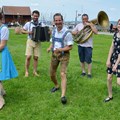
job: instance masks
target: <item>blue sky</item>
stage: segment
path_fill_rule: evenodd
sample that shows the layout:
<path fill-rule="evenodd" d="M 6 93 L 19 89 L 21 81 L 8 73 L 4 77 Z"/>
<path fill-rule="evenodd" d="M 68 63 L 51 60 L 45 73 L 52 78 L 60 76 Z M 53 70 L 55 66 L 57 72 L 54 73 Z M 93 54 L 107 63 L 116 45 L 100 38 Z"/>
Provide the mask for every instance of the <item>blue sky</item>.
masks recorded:
<path fill-rule="evenodd" d="M 113 21 L 117 21 L 120 17 L 120 10 L 119 12 L 120 6 L 120 0 L 0 0 L 0 7 L 4 5 L 7 6 L 30 6 L 31 10 L 35 10 L 35 9 L 39 10 L 46 19 L 51 20 L 54 13 L 59 12 L 63 14 L 65 20 L 73 20 L 73 21 L 75 20 L 76 12 L 80 14 L 87 13 L 89 15 L 89 19 L 91 20 L 98 17 L 97 16 L 98 12 L 102 10 L 106 12 L 108 15 L 110 20 Z M 78 20 L 81 20 L 81 17 L 78 17 Z"/>

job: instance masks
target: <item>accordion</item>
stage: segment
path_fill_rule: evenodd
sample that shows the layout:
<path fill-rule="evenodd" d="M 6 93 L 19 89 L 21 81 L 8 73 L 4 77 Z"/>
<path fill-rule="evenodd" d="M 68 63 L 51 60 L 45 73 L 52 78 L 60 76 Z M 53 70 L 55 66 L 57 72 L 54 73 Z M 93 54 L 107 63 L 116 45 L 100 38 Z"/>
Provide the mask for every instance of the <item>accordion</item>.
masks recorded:
<path fill-rule="evenodd" d="M 35 26 L 37 27 L 33 27 L 32 32 L 33 32 L 32 36 L 32 40 L 36 42 L 40 42 L 49 41 L 50 39 L 50 35 L 49 31 L 50 31 L 48 26 L 43 27 L 39 26 Z"/>

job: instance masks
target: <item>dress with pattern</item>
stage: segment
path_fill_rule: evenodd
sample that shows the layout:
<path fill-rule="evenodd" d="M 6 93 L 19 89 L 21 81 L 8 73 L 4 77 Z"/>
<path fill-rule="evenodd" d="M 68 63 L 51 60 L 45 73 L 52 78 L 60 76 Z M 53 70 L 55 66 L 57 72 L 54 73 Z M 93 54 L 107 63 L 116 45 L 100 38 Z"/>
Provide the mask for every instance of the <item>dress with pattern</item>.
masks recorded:
<path fill-rule="evenodd" d="M 120 38 L 117 37 L 117 33 L 116 32 L 113 36 L 113 43 L 114 47 L 112 55 L 110 60 L 111 64 L 111 67 L 109 68 L 107 68 L 107 73 L 110 74 L 114 74 L 118 77 L 120 77 L 120 62 L 117 67 L 117 71 L 115 72 L 112 71 L 112 69 L 116 62 L 118 58 L 118 56 L 120 53 Z"/>

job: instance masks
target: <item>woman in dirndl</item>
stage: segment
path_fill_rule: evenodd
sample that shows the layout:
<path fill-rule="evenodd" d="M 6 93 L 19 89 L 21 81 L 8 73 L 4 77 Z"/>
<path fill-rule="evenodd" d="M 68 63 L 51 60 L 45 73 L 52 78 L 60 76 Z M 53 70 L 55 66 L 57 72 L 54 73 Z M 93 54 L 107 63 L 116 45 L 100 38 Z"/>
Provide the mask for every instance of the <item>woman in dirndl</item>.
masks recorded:
<path fill-rule="evenodd" d="M 3 87 L 2 82 L 5 80 L 11 80 L 9 79 L 14 78 L 18 76 L 18 73 L 15 66 L 9 51 L 7 46 L 7 42 L 9 38 L 9 31 L 7 27 L 2 22 L 2 16 L 0 16 L 0 109 L 2 109 L 5 104 L 4 96 L 6 93 Z"/>
<path fill-rule="evenodd" d="M 113 40 L 109 51 L 107 62 L 106 63 L 108 76 L 107 74 L 107 82 L 108 92 L 108 96 L 104 101 L 104 102 L 108 102 L 112 100 L 113 99 L 112 92 L 112 78 L 113 74 L 117 76 L 117 84 L 120 85 L 120 18 L 117 23 L 117 32 L 115 32 L 113 36 Z"/>

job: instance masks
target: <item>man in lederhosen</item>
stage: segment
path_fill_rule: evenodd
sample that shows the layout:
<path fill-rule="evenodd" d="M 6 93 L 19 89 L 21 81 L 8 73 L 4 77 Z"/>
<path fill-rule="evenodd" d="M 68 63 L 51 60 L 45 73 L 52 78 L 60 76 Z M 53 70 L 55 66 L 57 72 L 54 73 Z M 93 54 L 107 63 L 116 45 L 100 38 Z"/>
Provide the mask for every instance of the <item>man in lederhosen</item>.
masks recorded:
<path fill-rule="evenodd" d="M 72 49 L 73 41 L 72 35 L 64 25 L 63 27 L 63 17 L 60 13 L 56 13 L 53 18 L 54 19 L 55 27 L 52 32 L 52 39 L 49 41 L 51 41 L 51 45 L 50 46 L 47 50 L 49 52 L 52 48 L 52 54 L 50 70 L 50 75 L 51 79 L 55 85 L 56 86 L 51 89 L 51 92 L 55 92 L 55 91 L 59 90 L 59 86 L 56 76 L 56 72 L 59 64 L 60 64 L 60 68 L 61 84 L 62 93 L 61 96 L 61 101 L 64 105 L 67 101 L 67 99 L 65 95 L 66 91 L 66 85 L 67 81 L 66 74 L 68 63 L 69 63 L 70 53 L 69 51 Z"/>

